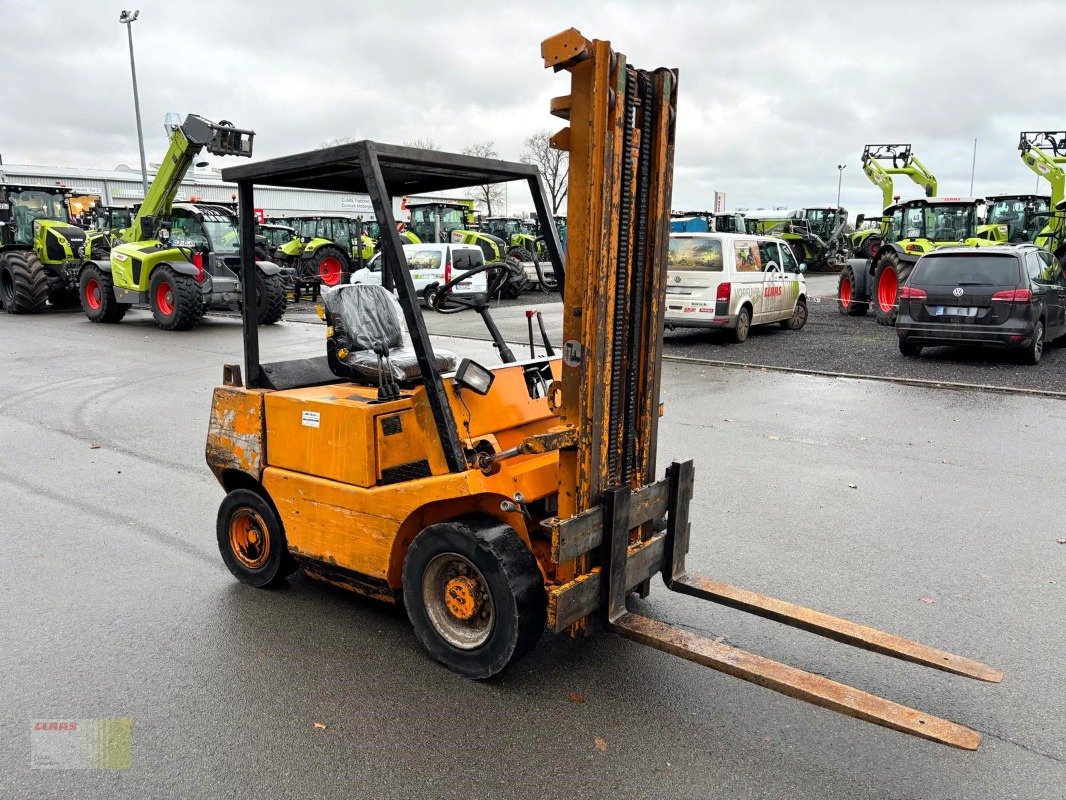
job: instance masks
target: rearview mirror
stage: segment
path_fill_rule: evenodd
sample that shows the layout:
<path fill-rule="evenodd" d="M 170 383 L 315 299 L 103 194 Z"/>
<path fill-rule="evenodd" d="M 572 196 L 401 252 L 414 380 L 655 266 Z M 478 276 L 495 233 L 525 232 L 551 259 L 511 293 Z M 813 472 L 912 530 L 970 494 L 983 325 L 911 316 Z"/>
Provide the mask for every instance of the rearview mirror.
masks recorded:
<path fill-rule="evenodd" d="M 805 273 L 807 270 L 807 265 L 805 262 L 801 262 L 798 267 L 798 272 L 801 273 Z"/>

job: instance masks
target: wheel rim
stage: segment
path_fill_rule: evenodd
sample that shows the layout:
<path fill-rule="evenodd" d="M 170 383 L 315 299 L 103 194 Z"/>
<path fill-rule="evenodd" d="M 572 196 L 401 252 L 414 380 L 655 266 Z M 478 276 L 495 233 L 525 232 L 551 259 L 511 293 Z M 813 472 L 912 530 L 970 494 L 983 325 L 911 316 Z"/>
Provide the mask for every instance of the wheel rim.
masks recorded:
<path fill-rule="evenodd" d="M 102 295 L 100 283 L 97 279 L 92 278 L 86 283 L 85 292 L 85 299 L 88 306 L 94 310 L 98 310 L 102 304 Z"/>
<path fill-rule="evenodd" d="M 742 313 L 738 321 L 737 329 L 739 335 L 743 337 L 747 335 L 747 332 L 750 325 L 750 321 L 745 313 Z"/>
<path fill-rule="evenodd" d="M 1043 334 L 1044 330 L 1042 325 L 1039 325 L 1034 335 L 1035 340 L 1034 349 L 1035 354 L 1039 359 L 1042 355 L 1042 352 L 1044 348 L 1044 338 Z"/>
<path fill-rule="evenodd" d="M 340 282 L 342 275 L 342 266 L 340 260 L 334 256 L 327 256 L 320 261 L 319 270 L 319 274 L 322 282 L 329 286 L 334 286 Z"/>
<path fill-rule="evenodd" d="M 238 562 L 244 567 L 250 570 L 263 569 L 270 557 L 271 551 L 270 538 L 267 526 L 262 517 L 252 509 L 242 508 L 235 513 L 230 522 L 229 535 L 231 551 Z"/>
<path fill-rule="evenodd" d="M 893 268 L 889 267 L 883 271 L 878 284 L 878 300 L 881 311 L 887 313 L 896 305 L 898 294 L 898 278 L 896 272 Z"/>
<path fill-rule="evenodd" d="M 155 298 L 156 306 L 163 315 L 168 316 L 172 315 L 175 311 L 174 292 L 173 287 L 169 281 L 164 280 L 156 287 Z"/>
<path fill-rule="evenodd" d="M 422 581 L 423 602 L 428 619 L 436 631 L 449 645 L 462 650 L 472 650 L 484 644 L 492 633 L 495 617 L 493 600 L 484 576 L 472 562 L 457 553 L 443 553 L 434 557 L 426 567 Z"/>
<path fill-rule="evenodd" d="M 842 279 L 840 286 L 839 298 L 842 305 L 846 308 L 850 306 L 852 299 L 852 283 L 850 278 L 846 277 Z"/>

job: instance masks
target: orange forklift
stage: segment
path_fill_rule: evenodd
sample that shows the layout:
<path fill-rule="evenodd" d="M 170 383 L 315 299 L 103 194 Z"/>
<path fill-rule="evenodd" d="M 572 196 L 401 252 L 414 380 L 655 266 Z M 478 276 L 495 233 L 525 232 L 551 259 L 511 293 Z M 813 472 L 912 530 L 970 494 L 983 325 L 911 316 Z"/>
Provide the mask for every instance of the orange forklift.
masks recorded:
<path fill-rule="evenodd" d="M 367 596 L 404 605 L 417 638 L 431 656 L 465 677 L 489 679 L 536 645 L 544 630 L 581 635 L 600 628 L 817 705 L 936 742 L 975 750 L 981 736 L 968 728 L 626 610 L 627 594 L 647 595 L 652 577 L 661 575 L 668 589 L 719 603 L 875 652 L 996 683 L 1003 675 L 985 665 L 835 617 L 691 574 L 686 565 L 693 462 L 675 462 L 656 480 L 656 449 L 677 89 L 677 71 L 635 69 L 605 41 L 590 41 L 572 28 L 542 42 L 544 66 L 570 73 L 570 94 L 552 100 L 551 113 L 570 122 L 551 141 L 570 153 L 568 259 L 564 266 L 541 175 L 530 165 L 362 141 L 223 170 L 223 179 L 238 184 L 244 287 L 254 286 L 254 185 L 345 191 L 370 195 L 383 236 L 384 286 L 346 285 L 323 291 L 324 352 L 305 359 L 261 363 L 254 303 L 244 302 L 244 368 L 228 364 L 213 399 L 206 456 L 226 494 L 218 513 L 217 537 L 224 562 L 238 580 L 265 589 L 295 570 Z M 492 321 L 487 300 L 507 277 L 500 264 L 482 264 L 454 275 L 433 299 L 436 313 L 471 309 L 483 317 L 502 363 L 486 366 L 432 346 L 392 212 L 392 197 L 524 180 L 532 194 L 552 265 L 563 287 L 564 317 L 562 355 L 518 360 Z M 453 289 L 484 271 L 486 294 L 458 296 Z"/>

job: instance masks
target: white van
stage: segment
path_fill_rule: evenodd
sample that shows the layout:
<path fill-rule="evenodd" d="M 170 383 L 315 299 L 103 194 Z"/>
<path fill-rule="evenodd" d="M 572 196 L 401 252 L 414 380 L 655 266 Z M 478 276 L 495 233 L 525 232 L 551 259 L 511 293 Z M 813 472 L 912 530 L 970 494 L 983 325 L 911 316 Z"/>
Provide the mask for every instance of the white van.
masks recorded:
<path fill-rule="evenodd" d="M 429 305 L 435 292 L 454 277 L 485 263 L 481 249 L 475 245 L 453 244 L 432 244 L 408 244 L 403 247 L 416 291 L 422 301 Z M 349 282 L 382 285 L 382 252 L 377 252 L 367 263 L 365 267 L 353 272 Z M 487 272 L 482 272 L 454 286 L 452 293 L 460 297 L 487 292 Z"/>
<path fill-rule="evenodd" d="M 746 341 L 751 326 L 777 322 L 789 330 L 799 330 L 807 322 L 807 297 L 804 277 L 805 265 L 798 262 L 787 243 L 775 237 L 722 233 L 676 233 L 670 235 L 665 320 L 666 329 L 687 328 L 729 329 L 737 342 Z"/>

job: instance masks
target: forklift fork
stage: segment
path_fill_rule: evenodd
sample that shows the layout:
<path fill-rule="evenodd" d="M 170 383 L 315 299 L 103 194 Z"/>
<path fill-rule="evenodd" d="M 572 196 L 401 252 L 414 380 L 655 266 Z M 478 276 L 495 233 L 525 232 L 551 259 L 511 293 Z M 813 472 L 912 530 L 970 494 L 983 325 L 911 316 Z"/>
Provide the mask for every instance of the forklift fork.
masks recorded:
<path fill-rule="evenodd" d="M 817 675 L 626 610 L 626 594 L 641 576 L 629 575 L 631 539 L 642 525 L 667 514 L 660 571 L 669 590 L 708 600 L 864 649 L 952 673 L 990 682 L 1002 681 L 1002 674 L 986 665 L 853 622 L 688 573 L 685 564 L 688 541 L 688 505 L 692 495 L 693 462 L 676 462 L 667 470 L 667 492 L 658 491 L 656 503 L 643 503 L 634 517 L 634 493 L 628 488 L 607 491 L 603 508 L 604 578 L 601 582 L 607 627 L 613 632 L 646 645 L 807 702 L 918 737 L 964 749 L 977 749 L 981 734 L 963 726 Z"/>

